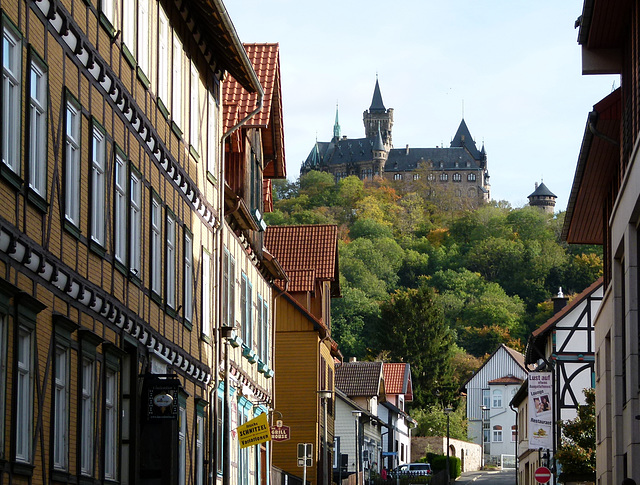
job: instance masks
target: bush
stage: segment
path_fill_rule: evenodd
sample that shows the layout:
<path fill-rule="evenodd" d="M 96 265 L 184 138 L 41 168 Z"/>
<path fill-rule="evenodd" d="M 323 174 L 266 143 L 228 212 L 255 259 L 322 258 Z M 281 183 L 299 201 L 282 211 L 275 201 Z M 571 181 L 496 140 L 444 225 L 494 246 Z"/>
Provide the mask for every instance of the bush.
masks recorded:
<path fill-rule="evenodd" d="M 430 461 L 433 472 L 436 473 L 437 471 L 446 470 L 446 459 L 447 459 L 445 455 L 439 455 L 431 454 Z M 451 478 L 456 478 L 460 476 L 461 472 L 461 461 L 458 457 L 450 456 L 449 459 L 449 466 L 450 474 Z"/>

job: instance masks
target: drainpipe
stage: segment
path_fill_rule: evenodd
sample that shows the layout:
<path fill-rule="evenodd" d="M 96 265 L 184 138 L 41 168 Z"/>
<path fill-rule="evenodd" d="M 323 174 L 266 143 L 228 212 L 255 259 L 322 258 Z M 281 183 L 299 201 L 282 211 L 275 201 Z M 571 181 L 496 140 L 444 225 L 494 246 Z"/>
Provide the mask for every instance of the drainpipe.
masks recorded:
<path fill-rule="evenodd" d="M 515 485 L 518 485 L 519 461 L 519 438 L 518 413 L 517 409 L 513 407 L 510 402 L 509 406 L 516 416 L 516 425 L 515 432 L 516 430 L 515 445 L 515 471 L 516 469 Z"/>
<path fill-rule="evenodd" d="M 225 162 L 226 158 L 225 145 L 227 138 L 246 123 L 262 109 L 264 100 L 264 92 L 251 63 L 246 55 L 242 59 L 251 76 L 253 86 L 258 94 L 257 107 L 243 119 L 223 134 L 220 141 L 221 157 L 219 188 L 219 218 L 220 224 L 214 235 L 220 260 L 218 275 L 219 280 L 218 291 L 218 321 L 222 323 L 223 307 L 223 252 L 222 228 L 224 224 L 224 199 L 225 177 Z M 223 485 L 230 485 L 231 469 L 231 453 L 230 440 L 231 432 L 229 374 L 229 349 L 228 338 L 225 338 L 224 365 L 224 400 L 223 423 Z M 227 27 L 231 32 L 235 31 L 226 11 L 222 5 L 223 20 L 229 21 Z M 218 352 L 222 354 L 220 343 L 222 339 L 222 331 L 218 338 Z M 219 356 L 216 360 L 216 384 L 218 375 Z M 210 405 L 211 416 L 215 416 L 215 406 Z M 210 476 L 210 485 L 214 484 L 213 472 Z M 213 446 L 210 446 L 211 455 L 213 455 Z M 233 326 L 235 322 L 228 322 Z M 240 48 L 244 49 L 240 43 Z"/>

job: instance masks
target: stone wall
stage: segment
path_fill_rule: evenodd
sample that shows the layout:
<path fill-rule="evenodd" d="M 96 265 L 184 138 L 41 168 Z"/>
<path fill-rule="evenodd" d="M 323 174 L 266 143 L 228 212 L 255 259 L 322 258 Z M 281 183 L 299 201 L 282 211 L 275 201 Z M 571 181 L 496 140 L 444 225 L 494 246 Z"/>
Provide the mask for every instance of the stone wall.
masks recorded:
<path fill-rule="evenodd" d="M 453 439 L 449 439 L 450 452 L 450 456 L 456 456 L 461 459 L 462 471 L 475 471 L 481 469 L 481 446 L 474 443 Z M 426 455 L 429 452 L 446 455 L 446 451 L 447 441 L 446 437 L 412 437 L 411 444 L 411 462 L 415 462 Z"/>

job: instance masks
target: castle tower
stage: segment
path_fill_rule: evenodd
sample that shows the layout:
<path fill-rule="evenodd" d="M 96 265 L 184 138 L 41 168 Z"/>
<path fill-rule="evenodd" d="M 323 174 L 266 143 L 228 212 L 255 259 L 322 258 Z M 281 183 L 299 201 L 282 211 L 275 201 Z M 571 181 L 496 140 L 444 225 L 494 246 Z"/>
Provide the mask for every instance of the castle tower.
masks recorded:
<path fill-rule="evenodd" d="M 383 103 L 380 88 L 377 78 L 371 105 L 369 109 L 363 112 L 363 121 L 365 129 L 365 134 L 366 138 L 372 139 L 376 138 L 378 131 L 380 131 L 383 141 L 387 149 L 392 148 L 393 108 L 386 109 Z"/>
<path fill-rule="evenodd" d="M 383 141 L 380 128 L 379 126 L 374 143 L 372 149 L 373 161 L 373 171 L 376 176 L 380 176 L 384 173 L 384 169 L 388 156 L 388 150 Z"/>
<path fill-rule="evenodd" d="M 530 206 L 534 207 L 538 207 L 548 214 L 553 214 L 557 196 L 550 191 L 542 181 L 539 185 L 536 181 L 534 192 L 528 196 Z"/>
<path fill-rule="evenodd" d="M 340 139 L 341 134 L 341 130 L 340 125 L 338 119 L 338 106 L 336 103 L 336 113 L 335 122 L 333 130 L 333 138 L 336 139 Z"/>

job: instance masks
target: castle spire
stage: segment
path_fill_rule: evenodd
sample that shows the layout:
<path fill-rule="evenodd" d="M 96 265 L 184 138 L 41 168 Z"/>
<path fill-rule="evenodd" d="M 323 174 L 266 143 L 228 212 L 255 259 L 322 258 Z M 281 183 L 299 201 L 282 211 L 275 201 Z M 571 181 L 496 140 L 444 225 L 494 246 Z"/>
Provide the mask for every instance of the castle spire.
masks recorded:
<path fill-rule="evenodd" d="M 333 130 L 333 135 L 335 139 L 339 139 L 341 135 L 341 130 L 338 119 L 338 103 L 336 103 L 336 111 L 335 122 Z"/>
<path fill-rule="evenodd" d="M 383 103 L 380 89 L 378 80 L 376 75 L 376 82 L 373 96 L 371 105 L 369 109 L 370 112 L 385 112 L 386 109 Z"/>

